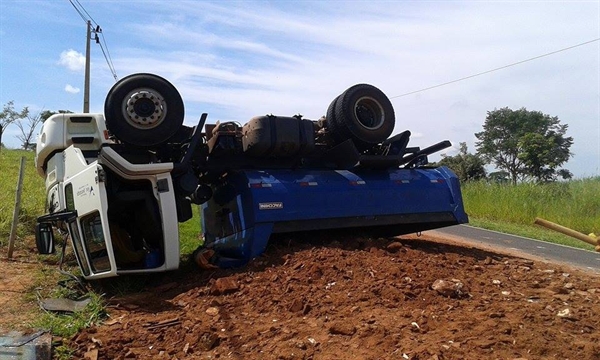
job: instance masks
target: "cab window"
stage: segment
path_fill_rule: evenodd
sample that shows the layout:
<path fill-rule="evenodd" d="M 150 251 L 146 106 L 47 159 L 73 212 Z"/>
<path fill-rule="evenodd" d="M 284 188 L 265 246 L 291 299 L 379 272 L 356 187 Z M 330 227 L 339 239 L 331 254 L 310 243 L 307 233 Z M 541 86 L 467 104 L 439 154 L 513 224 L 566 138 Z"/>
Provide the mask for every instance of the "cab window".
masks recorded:
<path fill-rule="evenodd" d="M 94 273 L 110 271 L 111 268 L 102 227 L 100 212 L 96 211 L 82 217 L 80 221 L 83 238 L 92 270 Z"/>
<path fill-rule="evenodd" d="M 65 186 L 65 194 L 66 206 L 67 210 L 71 211 L 75 211 L 74 198 L 73 191 L 73 187 L 71 183 L 70 183 Z"/>
<path fill-rule="evenodd" d="M 79 260 L 84 275 L 89 277 L 90 273 L 90 269 L 87 258 L 83 249 L 81 239 L 80 233 L 77 225 L 77 221 L 76 220 L 69 222 L 69 231 L 71 235 L 73 244 L 77 257 Z"/>

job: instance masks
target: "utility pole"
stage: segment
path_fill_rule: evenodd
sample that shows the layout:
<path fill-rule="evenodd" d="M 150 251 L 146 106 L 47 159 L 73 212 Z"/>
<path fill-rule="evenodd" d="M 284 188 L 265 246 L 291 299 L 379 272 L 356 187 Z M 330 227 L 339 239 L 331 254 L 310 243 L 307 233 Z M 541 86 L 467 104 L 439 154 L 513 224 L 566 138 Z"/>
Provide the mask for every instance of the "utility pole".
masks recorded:
<path fill-rule="evenodd" d="M 87 23 L 86 49 L 85 75 L 84 84 L 84 94 L 83 109 L 83 113 L 89 113 L 89 108 L 90 74 L 90 51 L 91 29 L 91 21 L 88 20 Z"/>

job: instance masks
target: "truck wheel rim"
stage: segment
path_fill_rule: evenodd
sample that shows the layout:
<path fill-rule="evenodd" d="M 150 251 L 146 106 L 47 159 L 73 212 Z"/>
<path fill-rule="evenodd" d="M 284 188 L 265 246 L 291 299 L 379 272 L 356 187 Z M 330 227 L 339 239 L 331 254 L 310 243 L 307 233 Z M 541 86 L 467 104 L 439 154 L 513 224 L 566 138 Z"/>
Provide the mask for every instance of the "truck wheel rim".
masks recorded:
<path fill-rule="evenodd" d="M 385 117 L 385 113 L 383 107 L 378 101 L 371 97 L 360 97 L 355 103 L 354 110 L 354 114 L 360 125 L 370 130 L 375 130 L 379 128 L 383 125 Z"/>
<path fill-rule="evenodd" d="M 123 115 L 128 124 L 139 129 L 151 129 L 156 127 L 162 123 L 167 112 L 167 106 L 163 97 L 154 90 L 145 88 L 139 88 L 130 92 L 125 98 L 126 100 L 123 104 Z"/>

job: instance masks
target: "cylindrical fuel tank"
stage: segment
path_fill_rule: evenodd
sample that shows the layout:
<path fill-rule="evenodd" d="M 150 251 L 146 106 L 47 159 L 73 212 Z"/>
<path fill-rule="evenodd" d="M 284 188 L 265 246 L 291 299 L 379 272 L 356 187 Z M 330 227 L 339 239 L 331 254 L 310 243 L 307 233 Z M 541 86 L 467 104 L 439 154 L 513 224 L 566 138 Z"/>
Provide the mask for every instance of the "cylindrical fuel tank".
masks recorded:
<path fill-rule="evenodd" d="M 248 123 L 244 125 L 242 130 L 243 136 L 242 140 L 244 152 L 250 156 L 263 157 L 273 157 L 280 158 L 306 155 L 315 149 L 314 131 L 313 121 L 301 119 L 300 117 L 285 117 L 270 115 L 252 118 Z"/>

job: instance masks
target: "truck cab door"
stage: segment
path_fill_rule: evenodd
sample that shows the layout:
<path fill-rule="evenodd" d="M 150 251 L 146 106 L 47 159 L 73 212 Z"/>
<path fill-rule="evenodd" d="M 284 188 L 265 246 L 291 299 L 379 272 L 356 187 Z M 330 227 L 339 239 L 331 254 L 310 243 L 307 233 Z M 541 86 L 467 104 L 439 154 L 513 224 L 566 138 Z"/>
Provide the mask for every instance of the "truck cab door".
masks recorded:
<path fill-rule="evenodd" d="M 86 279 L 92 279 L 115 276 L 117 269 L 112 244 L 110 240 L 110 231 L 107 214 L 108 204 L 104 181 L 104 173 L 102 168 L 97 162 L 93 162 L 81 171 L 65 180 L 64 187 L 65 199 L 67 210 L 77 210 L 77 217 L 68 221 L 68 227 L 77 260 Z"/>

